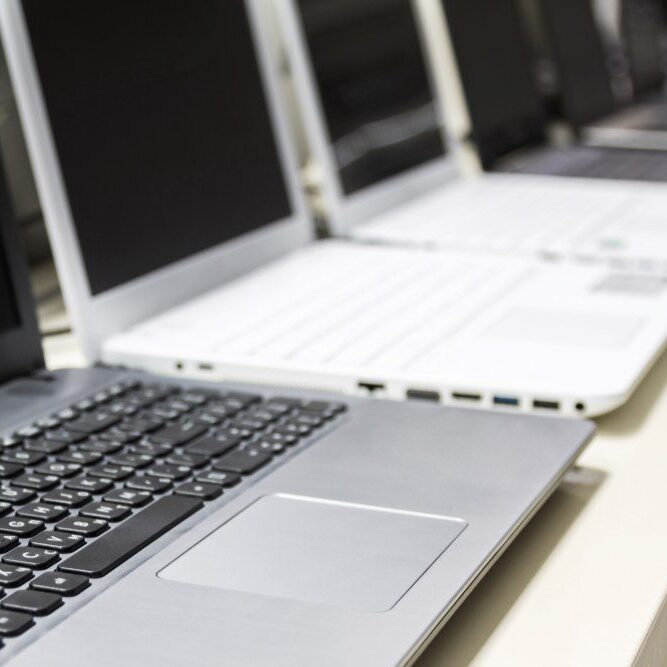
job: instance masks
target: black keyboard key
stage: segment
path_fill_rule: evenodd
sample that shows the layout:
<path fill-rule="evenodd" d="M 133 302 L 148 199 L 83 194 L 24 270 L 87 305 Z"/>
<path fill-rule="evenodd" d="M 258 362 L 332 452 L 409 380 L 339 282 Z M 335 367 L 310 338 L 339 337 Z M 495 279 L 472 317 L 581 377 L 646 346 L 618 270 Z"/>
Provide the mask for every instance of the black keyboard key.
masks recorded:
<path fill-rule="evenodd" d="M 185 453 L 179 454 L 173 453 L 165 460 L 169 464 L 180 466 L 187 466 L 194 469 L 203 467 L 208 461 L 208 457 L 201 454 Z"/>
<path fill-rule="evenodd" d="M 0 462 L 0 478 L 8 478 L 16 476 L 24 470 L 24 466 L 20 464 L 12 463 L 6 463 Z"/>
<path fill-rule="evenodd" d="M 52 455 L 63 451 L 69 447 L 67 443 L 55 441 L 49 441 L 41 438 L 36 440 L 26 442 L 23 449 L 33 452 L 37 452 L 48 455 Z"/>
<path fill-rule="evenodd" d="M 157 437 L 168 441 L 175 446 L 179 446 L 191 441 L 208 431 L 207 427 L 196 423 L 190 420 L 187 420 L 181 423 L 169 425 L 154 434 Z"/>
<path fill-rule="evenodd" d="M 2 454 L 1 458 L 4 462 L 23 465 L 24 466 L 30 466 L 38 464 L 46 458 L 44 454 L 39 452 L 32 452 L 21 449 L 14 449 Z"/>
<path fill-rule="evenodd" d="M 52 462 L 48 462 L 41 465 L 35 469 L 35 473 L 46 475 L 53 475 L 62 478 L 68 478 L 78 474 L 82 471 L 82 466 L 76 463 Z"/>
<path fill-rule="evenodd" d="M 68 423 L 67 428 L 71 430 L 87 434 L 92 434 L 102 432 L 121 421 L 119 416 L 102 411 L 84 415 Z"/>
<path fill-rule="evenodd" d="M 32 439 L 37 437 L 42 434 L 42 429 L 35 425 L 31 425 L 22 428 L 16 431 L 15 436 L 19 439 Z"/>
<path fill-rule="evenodd" d="M 115 441 L 91 440 L 80 445 L 78 449 L 99 454 L 103 456 L 111 454 L 120 451 L 125 446 L 124 443 Z"/>
<path fill-rule="evenodd" d="M 50 417 L 42 418 L 37 421 L 36 424 L 39 428 L 46 429 L 54 429 L 58 428 L 61 424 L 61 420 L 56 417 L 52 416 Z"/>
<path fill-rule="evenodd" d="M 0 437 L 0 449 L 9 449 L 15 447 L 19 445 L 23 442 L 22 440 L 12 436 L 6 437 Z"/>
<path fill-rule="evenodd" d="M 129 432 L 114 428 L 109 431 L 97 436 L 98 441 L 99 440 L 110 442 L 116 446 L 128 444 L 135 442 L 141 438 L 143 434 L 139 432 Z"/>
<path fill-rule="evenodd" d="M 130 489 L 143 491 L 147 491 L 151 493 L 161 493 L 172 487 L 172 479 L 147 476 L 134 476 L 126 482 L 125 486 Z"/>
<path fill-rule="evenodd" d="M 164 421 L 158 418 L 153 419 L 135 419 L 122 423 L 117 427 L 124 432 L 130 432 L 139 433 L 143 435 L 149 433 L 156 431 L 164 425 Z"/>
<path fill-rule="evenodd" d="M 97 494 L 104 493 L 114 485 L 111 480 L 107 478 L 80 477 L 68 482 L 65 486 L 66 489 L 81 491 L 85 491 L 92 494 Z"/>
<path fill-rule="evenodd" d="M 161 441 L 156 438 L 143 438 L 140 442 L 133 445 L 128 448 L 129 452 L 141 454 L 147 454 L 157 458 L 166 456 L 173 451 L 174 447 L 171 443 Z"/>
<path fill-rule="evenodd" d="M 7 587 L 17 587 L 22 585 L 33 577 L 33 573 L 29 568 L 0 563 L 0 586 Z"/>
<path fill-rule="evenodd" d="M 237 484 L 241 481 L 241 477 L 238 474 L 234 473 L 218 471 L 207 471 L 197 474 L 195 477 L 196 481 L 204 483 L 215 484 L 225 487 L 231 487 Z"/>
<path fill-rule="evenodd" d="M 337 402 L 315 401 L 312 401 L 304 403 L 303 408 L 305 410 L 322 414 L 339 414 L 347 410 L 347 406 L 343 403 Z"/>
<path fill-rule="evenodd" d="M 71 533 L 85 537 L 92 537 L 100 534 L 108 529 L 108 522 L 101 519 L 95 519 L 78 516 L 71 516 L 55 525 L 55 529 L 65 532 Z"/>
<path fill-rule="evenodd" d="M 52 476 L 45 476 L 34 474 L 24 474 L 11 481 L 12 486 L 38 491 L 42 491 L 49 490 L 56 486 L 59 482 L 59 478 Z"/>
<path fill-rule="evenodd" d="M 17 612 L 21 612 L 35 616 L 42 616 L 50 614 L 63 604 L 61 597 L 52 593 L 42 592 L 28 589 L 14 592 L 2 602 L 2 608 Z"/>
<path fill-rule="evenodd" d="M 191 469 L 187 466 L 167 464 L 161 463 L 162 464 L 157 464 L 149 468 L 145 471 L 146 475 L 163 478 L 167 478 L 178 481 L 187 478 L 191 473 Z"/>
<path fill-rule="evenodd" d="M 215 470 L 239 473 L 240 474 L 250 474 L 254 472 L 270 462 L 272 458 L 269 454 L 262 453 L 255 450 L 238 450 L 222 458 L 213 466 Z"/>
<path fill-rule="evenodd" d="M 285 451 L 285 445 L 281 442 L 263 439 L 252 443 L 251 448 L 254 450 L 266 453 L 272 455 L 279 455 Z"/>
<path fill-rule="evenodd" d="M 131 507 L 140 507 L 151 501 L 153 497 L 152 494 L 146 491 L 129 489 L 115 489 L 104 496 L 103 500 L 107 503 L 114 503 Z"/>
<path fill-rule="evenodd" d="M 119 466 L 107 464 L 100 464 L 88 469 L 87 474 L 94 477 L 103 478 L 117 481 L 121 481 L 129 477 L 134 473 L 134 469 L 128 466 Z"/>
<path fill-rule="evenodd" d="M 68 451 L 58 456 L 57 459 L 60 462 L 78 464 L 81 466 L 87 466 L 92 465 L 98 462 L 102 459 L 102 455 L 99 453 L 77 449 Z"/>
<path fill-rule="evenodd" d="M 28 537 L 35 534 L 44 528 L 44 523 L 40 520 L 36 519 L 22 518 L 14 516 L 1 518 L 0 521 L 0 532 L 12 534 L 21 537 Z"/>
<path fill-rule="evenodd" d="M 176 488 L 174 494 L 204 499 L 202 500 L 211 500 L 217 498 L 222 494 L 222 490 L 221 486 L 199 482 L 191 482 L 180 485 Z"/>
<path fill-rule="evenodd" d="M 215 457 L 223 455 L 241 442 L 241 438 L 226 436 L 216 436 L 208 437 L 188 445 L 185 449 L 186 453 L 199 454 L 209 457 Z"/>
<path fill-rule="evenodd" d="M 152 455 L 145 453 L 140 453 L 131 452 L 127 453 L 120 453 L 113 456 L 108 459 L 109 465 L 126 466 L 133 468 L 142 468 L 148 466 L 154 461 L 154 457 Z"/>
<path fill-rule="evenodd" d="M 18 505 L 23 504 L 32 500 L 37 496 L 33 491 L 7 487 L 0 487 L 0 501 Z"/>
<path fill-rule="evenodd" d="M 43 437 L 45 441 L 58 442 L 64 444 L 72 444 L 80 442 L 86 438 L 86 434 L 72 431 L 63 428 L 61 429 L 52 430 L 46 432 Z"/>
<path fill-rule="evenodd" d="M 119 521 L 129 516 L 131 512 L 128 507 L 120 505 L 104 502 L 95 502 L 83 507 L 80 511 L 80 516 L 102 519 L 113 522 Z"/>
<path fill-rule="evenodd" d="M 56 413 L 56 416 L 59 420 L 64 421 L 70 421 L 78 417 L 78 411 L 72 408 L 66 408 Z"/>
<path fill-rule="evenodd" d="M 60 570 L 84 575 L 90 577 L 100 577 L 108 573 L 145 547 L 202 508 L 204 503 L 199 499 L 173 495 L 161 498 L 110 532 L 87 546 L 60 564 Z"/>
<path fill-rule="evenodd" d="M 45 569 L 56 563 L 59 559 L 58 552 L 51 549 L 45 549 L 37 547 L 18 547 L 5 554 L 2 558 L 3 563 L 8 563 L 14 565 L 36 569 Z"/>
<path fill-rule="evenodd" d="M 0 534 L 0 553 L 3 553 L 14 547 L 18 545 L 19 538 L 14 535 Z"/>
<path fill-rule="evenodd" d="M 262 399 L 261 395 L 242 392 L 227 392 L 224 397 L 225 402 L 232 403 L 236 403 L 246 407 L 254 403 L 260 402 Z"/>
<path fill-rule="evenodd" d="M 34 625 L 32 617 L 27 614 L 4 610 L 0 610 L 0 637 L 9 637 L 18 636 Z"/>
<path fill-rule="evenodd" d="M 29 545 L 54 550 L 61 552 L 70 552 L 78 548 L 84 544 L 84 540 L 82 536 L 56 531 L 44 531 L 30 539 Z"/>
<path fill-rule="evenodd" d="M 90 501 L 92 497 L 90 493 L 85 491 L 63 490 L 54 490 L 42 496 L 41 500 L 46 503 L 58 505 L 62 505 L 69 508 L 75 508 L 83 505 Z"/>
<path fill-rule="evenodd" d="M 5 515 L 9 513 L 12 509 L 12 508 L 11 504 L 4 502 L 0 502 L 0 517 Z"/>
<path fill-rule="evenodd" d="M 57 572 L 49 572 L 41 575 L 34 580 L 30 586 L 32 589 L 49 592 L 64 596 L 75 596 L 90 586 L 90 582 L 87 578 L 80 575 Z"/>
<path fill-rule="evenodd" d="M 68 509 L 61 505 L 53 505 L 38 503 L 32 503 L 22 507 L 17 510 L 17 515 L 26 518 L 32 518 L 47 522 L 52 522 L 60 519 L 68 515 Z"/>

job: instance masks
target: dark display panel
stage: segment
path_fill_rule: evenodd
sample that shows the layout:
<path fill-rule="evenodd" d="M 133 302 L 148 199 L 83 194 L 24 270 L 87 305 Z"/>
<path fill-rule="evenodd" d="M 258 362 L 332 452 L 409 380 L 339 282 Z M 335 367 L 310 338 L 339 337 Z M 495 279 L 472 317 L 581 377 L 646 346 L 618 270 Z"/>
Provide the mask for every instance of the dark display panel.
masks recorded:
<path fill-rule="evenodd" d="M 409 0 L 299 0 L 298 4 L 314 74 L 344 193 L 351 194 L 443 156 L 446 150 L 416 20 Z"/>
<path fill-rule="evenodd" d="M 70 203 L 92 292 L 97 294 L 290 215 L 290 202 L 273 132 L 245 5 L 241 0 L 94 0 L 23 0 L 23 6 Z"/>

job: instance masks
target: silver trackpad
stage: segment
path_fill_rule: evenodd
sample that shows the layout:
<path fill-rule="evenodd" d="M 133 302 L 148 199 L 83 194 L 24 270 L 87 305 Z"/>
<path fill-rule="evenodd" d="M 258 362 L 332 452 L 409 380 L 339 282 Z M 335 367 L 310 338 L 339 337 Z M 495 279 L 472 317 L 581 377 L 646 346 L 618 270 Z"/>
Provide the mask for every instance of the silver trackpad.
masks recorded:
<path fill-rule="evenodd" d="M 390 610 L 417 580 L 458 536 L 467 524 L 460 519 L 281 494 L 263 497 L 230 520 L 159 572 L 161 578 L 180 582 L 287 599 L 326 604 L 376 612 Z"/>

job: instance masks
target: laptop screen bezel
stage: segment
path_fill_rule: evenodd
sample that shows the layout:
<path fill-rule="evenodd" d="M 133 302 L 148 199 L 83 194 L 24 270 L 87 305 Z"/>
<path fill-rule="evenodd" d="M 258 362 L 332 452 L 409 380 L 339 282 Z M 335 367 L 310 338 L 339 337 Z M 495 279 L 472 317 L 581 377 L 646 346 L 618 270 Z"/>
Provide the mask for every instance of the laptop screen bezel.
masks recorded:
<path fill-rule="evenodd" d="M 17 225 L 12 207 L 4 170 L 0 163 L 0 253 L 4 250 L 5 257 L 0 258 L 6 264 L 7 276 L 0 275 L 0 280 L 6 278 L 9 283 L 9 292 L 15 303 L 17 324 L 6 331 L 0 331 L 0 382 L 4 382 L 44 367 L 44 361 L 40 334 L 37 322 L 35 305 L 29 281 L 25 255 L 19 239 Z"/>
<path fill-rule="evenodd" d="M 292 214 L 230 241 L 222 243 L 94 296 L 91 290 L 68 199 L 20 0 L 7 0 L 0 4 L 0 30 L 24 128 L 56 263 L 68 310 L 88 360 L 97 361 L 105 340 L 145 319 L 168 309 L 304 245 L 313 239 L 314 229 L 306 208 L 298 181 L 298 169 L 290 130 L 283 113 L 276 77 L 270 75 L 269 70 L 276 61 L 271 52 L 276 46 L 262 17 L 262 4 L 268 0 L 245 0 L 281 162 L 288 189 Z"/>
<path fill-rule="evenodd" d="M 344 192 L 309 52 L 297 0 L 276 0 L 277 20 L 283 33 L 283 43 L 289 60 L 294 90 L 302 116 L 303 127 L 317 176 L 319 188 L 324 201 L 327 219 L 332 233 L 343 236 L 350 234 L 355 227 L 384 212 L 404 203 L 457 177 L 460 173 L 460 167 L 457 163 L 456 152 L 447 134 L 442 96 L 432 70 L 428 38 L 420 17 L 419 7 L 415 1 L 411 2 L 424 54 L 424 58 L 444 145 L 447 150 L 443 155 L 420 166 L 349 195 Z"/>

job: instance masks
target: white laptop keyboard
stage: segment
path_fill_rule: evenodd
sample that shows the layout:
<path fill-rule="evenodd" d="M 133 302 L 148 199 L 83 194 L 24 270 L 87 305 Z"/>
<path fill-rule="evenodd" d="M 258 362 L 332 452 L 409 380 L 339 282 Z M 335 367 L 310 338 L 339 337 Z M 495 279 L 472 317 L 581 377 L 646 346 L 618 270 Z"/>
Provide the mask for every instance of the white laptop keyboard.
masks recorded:
<path fill-rule="evenodd" d="M 455 184 L 359 226 L 354 232 L 355 238 L 368 240 L 436 246 L 451 250 L 480 251 L 506 254 L 537 255 L 588 260 L 620 260 L 636 267 L 642 264 L 659 265 L 667 270 L 667 226 L 653 227 L 649 241 L 636 233 L 639 226 L 646 228 L 646 220 L 667 219 L 667 193 L 660 192 L 653 186 L 629 189 L 622 184 L 580 182 L 575 179 L 555 179 L 491 176 L 465 183 Z"/>
<path fill-rule="evenodd" d="M 187 349 L 190 341 L 196 341 L 196 353 L 200 358 L 266 361 L 313 366 L 356 366 L 404 369 L 418 361 L 432 348 L 456 333 L 483 309 L 526 279 L 530 263 L 500 260 L 494 262 L 472 256 L 361 246 L 343 242 L 323 242 L 244 279 L 137 327 L 119 340 L 131 336 L 134 344 L 142 339 L 151 345 Z"/>

